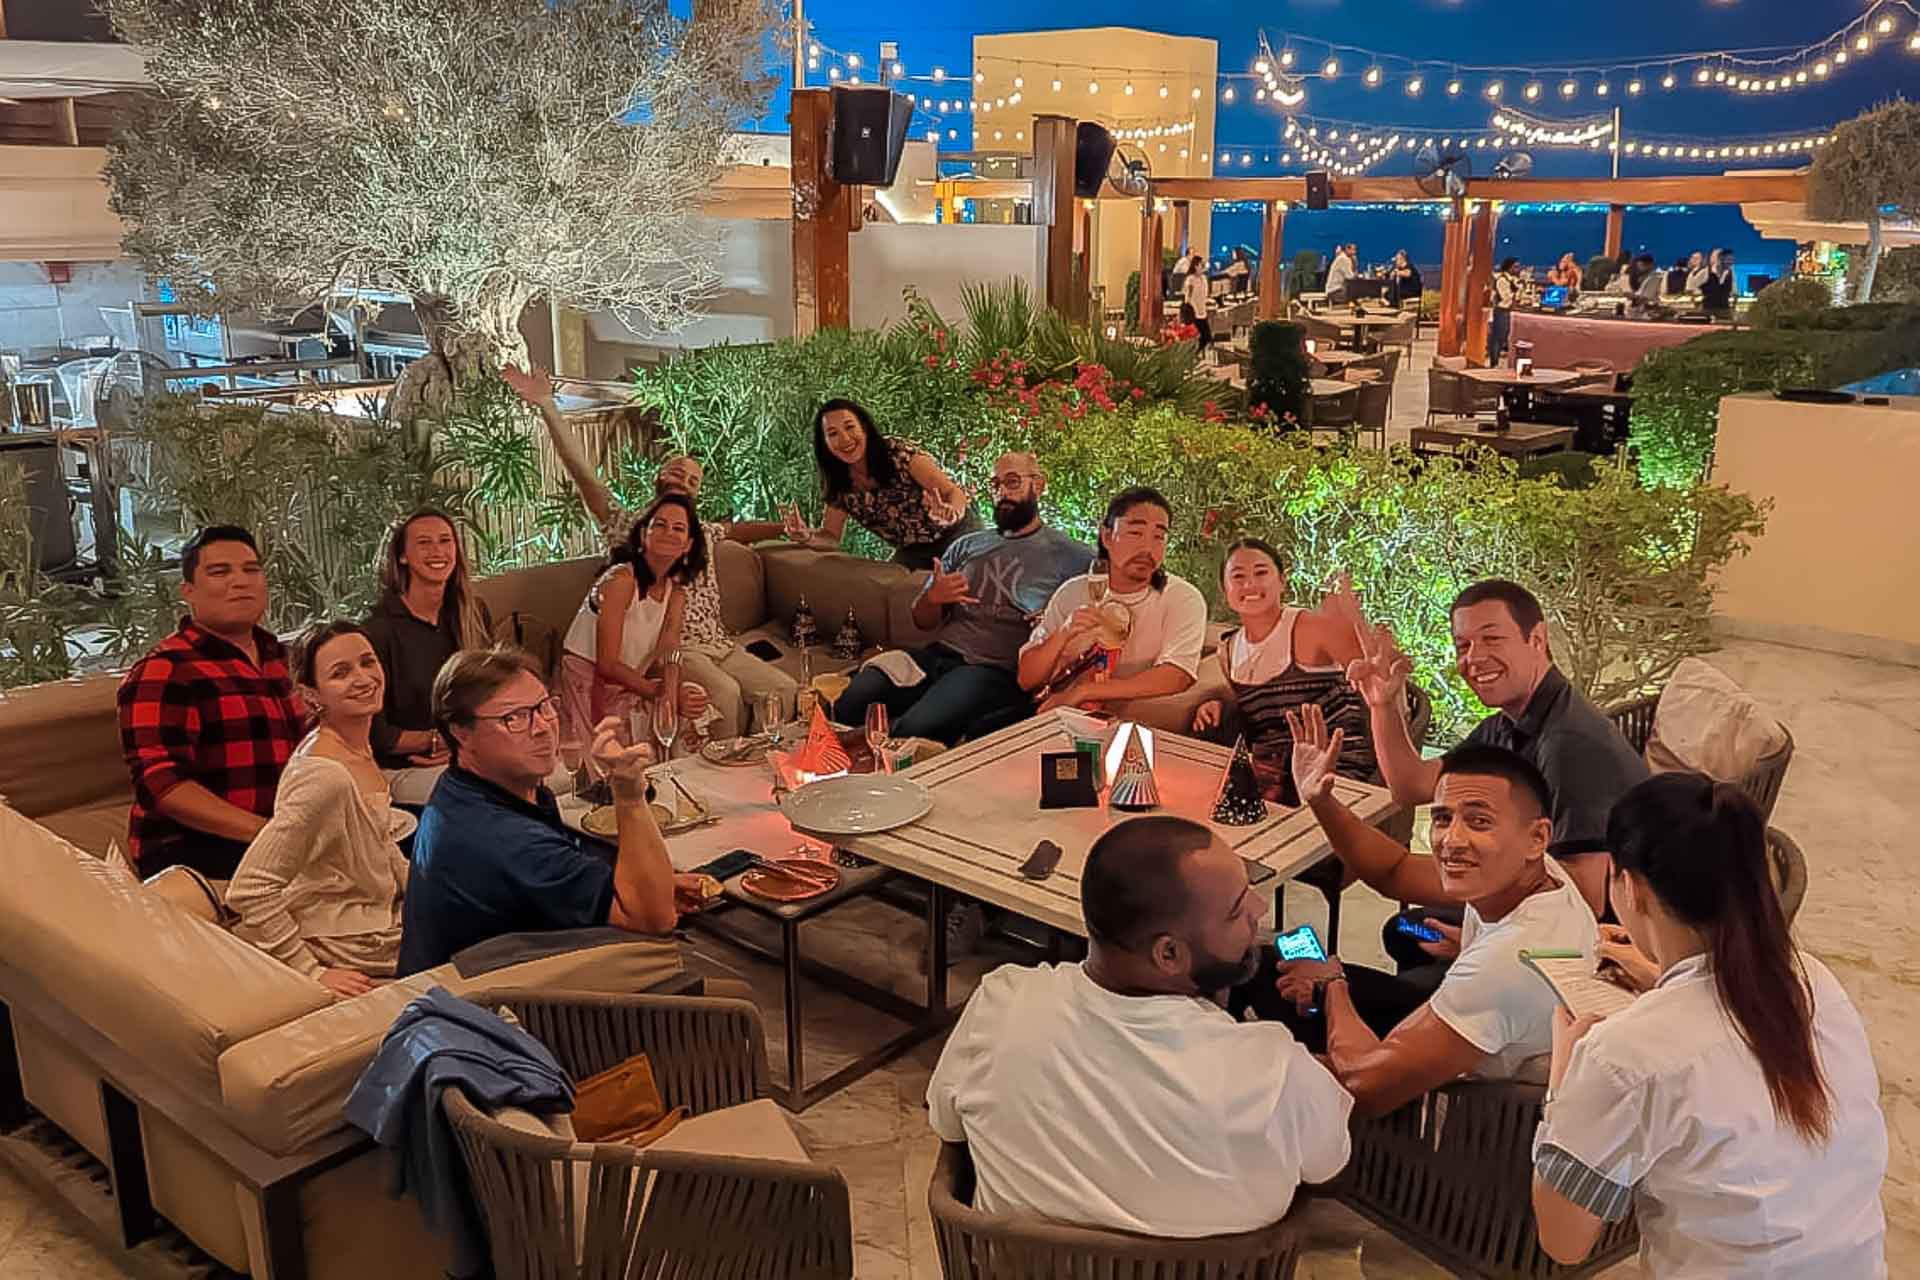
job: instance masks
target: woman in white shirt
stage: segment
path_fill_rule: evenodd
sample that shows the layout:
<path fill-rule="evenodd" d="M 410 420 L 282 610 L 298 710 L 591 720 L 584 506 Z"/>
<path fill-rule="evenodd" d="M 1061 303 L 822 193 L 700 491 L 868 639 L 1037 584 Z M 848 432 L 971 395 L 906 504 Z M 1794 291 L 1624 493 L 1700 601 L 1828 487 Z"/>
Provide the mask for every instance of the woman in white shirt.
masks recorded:
<path fill-rule="evenodd" d="M 295 661 L 295 688 L 317 718 L 317 726 L 296 748 L 279 781 L 272 818 L 249 845 L 226 892 L 226 904 L 240 916 L 235 933 L 345 999 L 362 994 L 395 972 L 401 933 L 401 906 L 409 865 L 393 840 L 388 781 L 374 758 L 370 726 L 383 707 L 385 673 L 365 630 L 352 622 L 330 622 L 308 632 Z"/>
<path fill-rule="evenodd" d="M 1208 316 L 1210 300 L 1210 285 L 1205 258 L 1198 254 L 1191 256 L 1182 286 L 1182 301 L 1193 308 L 1194 323 L 1199 332 L 1199 345 L 1202 350 L 1211 342 L 1212 336 Z"/>
<path fill-rule="evenodd" d="M 1596 1023 L 1558 1013 L 1548 1103 L 1536 1137 L 1533 1200 L 1542 1248 L 1568 1264 L 1587 1256 L 1605 1223 L 1637 1210 L 1643 1270 L 1657 1280 L 1887 1276 L 1880 1188 L 1886 1172 L 1887 1138 L 1875 1068 L 1861 1018 L 1828 968 L 1794 948 L 1769 875 L 1762 816 L 1737 788 L 1696 774 L 1668 772 L 1640 783 L 1617 802 L 1608 819 L 1607 845 L 1613 857 L 1612 901 L 1633 942 L 1661 976 L 1628 1007 Z"/>
<path fill-rule="evenodd" d="M 698 684 L 679 680 L 678 657 L 686 605 L 686 587 L 701 575 L 707 563 L 706 541 L 690 498 L 671 491 L 658 497 L 633 523 L 625 545 L 615 548 L 612 564 L 591 587 L 565 637 L 561 668 L 562 731 L 567 767 L 574 767 L 592 739 L 592 728 L 608 715 L 626 716 L 651 705 L 670 685 L 679 687 L 680 715 L 696 718 L 707 709 L 706 691 Z"/>

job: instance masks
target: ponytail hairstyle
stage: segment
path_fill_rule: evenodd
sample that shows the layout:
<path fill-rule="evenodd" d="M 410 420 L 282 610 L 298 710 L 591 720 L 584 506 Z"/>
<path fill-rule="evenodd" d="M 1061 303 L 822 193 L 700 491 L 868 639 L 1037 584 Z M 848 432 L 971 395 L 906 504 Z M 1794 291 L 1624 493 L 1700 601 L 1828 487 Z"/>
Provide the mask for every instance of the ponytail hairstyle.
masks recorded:
<path fill-rule="evenodd" d="M 445 522 L 454 534 L 455 560 L 442 603 L 442 618 L 452 618 L 458 648 L 486 648 L 491 642 L 478 598 L 473 590 L 460 526 L 448 513 L 436 507 L 425 506 L 415 509 L 391 524 L 384 554 L 379 567 L 379 584 L 384 596 L 402 597 L 410 585 L 411 573 L 404 560 L 407 539 L 413 525 L 428 518 Z"/>
<path fill-rule="evenodd" d="M 1694 772 L 1661 773 L 1633 787 L 1612 807 L 1606 837 L 1617 874 L 1634 874 L 1670 914 L 1704 936 L 1717 997 L 1762 1071 L 1777 1117 L 1810 1143 L 1826 1141 L 1831 1132 L 1834 1106 L 1814 1045 L 1811 988 L 1792 943 L 1769 869 L 1764 820 L 1755 805 L 1736 787 Z"/>

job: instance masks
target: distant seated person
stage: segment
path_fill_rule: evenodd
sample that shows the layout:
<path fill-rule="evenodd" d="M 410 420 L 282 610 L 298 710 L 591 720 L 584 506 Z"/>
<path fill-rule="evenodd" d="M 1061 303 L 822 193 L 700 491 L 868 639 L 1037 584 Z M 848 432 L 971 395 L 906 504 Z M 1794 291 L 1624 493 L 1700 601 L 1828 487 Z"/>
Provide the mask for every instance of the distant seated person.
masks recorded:
<path fill-rule="evenodd" d="M 423 813 L 414 840 L 398 968 L 402 977 L 449 962 L 461 950 L 502 935 L 610 926 L 635 933 L 665 935 L 678 923 L 676 896 L 698 894 L 692 878 L 677 879 L 645 795 L 644 767 L 653 758 L 647 746 L 621 747 L 612 716 L 595 725 L 592 756 L 610 776 L 617 814 L 618 849 L 610 862 L 597 843 L 562 823 L 553 793 L 544 785 L 558 761 L 558 711 L 531 658 L 516 649 L 498 647 L 459 653 L 444 666 L 433 689 L 436 720 L 450 744 L 452 760 Z"/>
<path fill-rule="evenodd" d="M 181 595 L 191 615 L 126 673 L 117 694 L 119 732 L 134 791 L 129 823 L 129 854 L 143 878 L 176 864 L 191 867 L 214 881 L 229 880 L 247 847 L 267 824 L 281 774 L 304 732 L 305 714 L 294 696 L 284 645 L 260 624 L 268 605 L 268 581 L 252 534 L 236 526 L 210 526 L 197 532 L 181 550 Z"/>
<path fill-rule="evenodd" d="M 388 770 L 394 798 L 404 804 L 423 805 L 447 761 L 446 747 L 433 726 L 430 701 L 433 681 L 445 659 L 463 648 L 482 648 L 491 642 L 492 618 L 473 588 L 459 532 L 450 517 L 435 508 L 419 508 L 392 526 L 380 569 L 381 597 L 364 627 L 386 677 L 385 703 L 372 728 L 372 741 L 380 766 Z"/>
<path fill-rule="evenodd" d="M 1422 275 L 1411 262 L 1405 249 L 1395 251 L 1387 276 L 1386 299 L 1399 305 L 1420 301 L 1423 289 Z"/>
<path fill-rule="evenodd" d="M 299 744 L 282 775 L 273 816 L 247 849 L 226 892 L 226 903 L 240 918 L 233 932 L 344 998 L 360 995 L 396 972 L 401 939 L 401 908 L 409 865 L 393 839 L 388 779 L 374 760 L 370 730 L 381 709 L 386 681 L 382 665 L 365 630 L 352 622 L 333 622 L 310 628 L 296 655 L 296 688 L 316 717 L 316 728 Z"/>
<path fill-rule="evenodd" d="M 1337 245 L 1326 276 L 1325 287 L 1328 302 L 1336 304 L 1346 302 L 1348 286 L 1357 273 L 1354 256 L 1350 256 L 1349 245 Z"/>
<path fill-rule="evenodd" d="M 1586 1259 L 1606 1224 L 1637 1210 L 1642 1272 L 1648 1276 L 1721 1280 L 1888 1276 L 1882 1194 L 1888 1159 L 1888 1137 L 1872 1046 L 1857 1009 L 1827 966 L 1794 946 L 1770 876 L 1763 817 L 1737 788 L 1693 773 L 1666 773 L 1639 784 L 1615 806 L 1608 829 L 1615 860 L 1615 896 L 1638 962 L 1621 957 L 1629 970 L 1646 970 L 1633 1004 L 1598 1021 L 1557 1013 L 1549 1099 L 1534 1142 L 1533 1204 L 1542 1249 L 1569 1265 Z"/>
<path fill-rule="evenodd" d="M 1253 267 L 1246 248 L 1242 246 L 1235 246 L 1224 269 L 1224 274 L 1228 282 L 1228 293 L 1235 295 L 1251 292 L 1253 285 Z"/>
<path fill-rule="evenodd" d="M 1548 271 L 1548 284 L 1563 287 L 1577 293 L 1582 285 L 1583 273 L 1572 252 L 1564 253 L 1557 264 Z"/>
<path fill-rule="evenodd" d="M 1020 654 L 1037 617 L 1062 583 L 1087 566 L 1090 554 L 1083 545 L 1044 523 L 1039 510 L 1047 479 L 1032 453 L 1007 453 L 996 461 L 992 481 L 995 529 L 967 533 L 947 548 L 913 604 L 913 621 L 921 630 L 939 629 L 932 643 L 909 654 L 925 678 L 903 687 L 878 663 L 860 670 L 834 705 L 836 718 L 846 724 L 862 725 L 868 707 L 878 701 L 888 708 L 891 730 L 898 736 L 926 738 L 949 745 L 1031 715 L 1033 702 L 1016 677 Z"/>
<path fill-rule="evenodd" d="M 1680 295 L 1690 292 L 1690 282 L 1704 278 L 1705 268 L 1703 255 L 1696 250 L 1691 255 L 1677 258 L 1674 266 L 1667 271 L 1662 291 L 1668 295 Z"/>
<path fill-rule="evenodd" d="M 825 402 L 815 414 L 814 457 L 825 495 L 825 511 L 820 529 L 812 529 L 795 513 L 789 513 L 785 531 L 793 541 L 822 548 L 836 547 L 842 542 L 849 517 L 895 549 L 894 562 L 916 570 L 926 571 L 955 539 L 981 526 L 971 507 L 972 495 L 955 483 L 934 458 L 913 443 L 884 436 L 864 407 L 852 400 L 838 399 Z"/>
<path fill-rule="evenodd" d="M 1284 1217 L 1301 1182 L 1326 1182 L 1345 1166 L 1349 1153 L 1348 1121 L 1352 1100 L 1319 1063 L 1278 1023 L 1235 1021 L 1213 998 L 1254 971 L 1262 903 L 1249 888 L 1244 862 L 1204 825 L 1170 815 L 1123 820 L 1093 842 L 1079 885 L 1090 951 L 1083 963 L 999 967 L 981 980 L 943 1052 L 927 1091 L 930 1122 L 943 1141 L 967 1143 L 976 1175 L 973 1207 L 987 1214 L 1034 1214 L 1053 1221 L 1166 1238 L 1192 1238 L 1254 1230 Z"/>
<path fill-rule="evenodd" d="M 1152 488 L 1135 486 L 1112 498 L 1099 531 L 1101 559 L 1090 573 L 1071 578 L 1058 587 L 1018 658 L 1019 685 L 1039 698 L 1038 712 L 1064 705 L 1092 711 L 1111 704 L 1182 693 L 1193 685 L 1205 637 L 1206 604 L 1197 587 L 1164 571 L 1172 514 L 1168 499 Z"/>
<path fill-rule="evenodd" d="M 1553 662 L 1547 623 L 1538 599 L 1517 583 L 1491 578 L 1464 589 L 1451 604 L 1450 617 L 1458 673 L 1483 704 L 1498 709 L 1473 729 L 1466 742 L 1509 748 L 1519 753 L 1547 779 L 1553 833 L 1548 850 L 1567 870 L 1598 915 L 1605 916 L 1607 873 L 1605 834 L 1608 811 L 1629 788 L 1647 776 L 1647 766 L 1618 728 L 1573 686 Z M 1412 742 L 1407 721 L 1407 679 L 1413 665 L 1383 626 L 1363 633 L 1364 658 L 1348 666 L 1348 679 L 1368 702 L 1372 743 L 1387 785 L 1404 808 L 1425 804 L 1434 799 L 1442 763 L 1423 758 Z"/>
<path fill-rule="evenodd" d="M 1316 816 L 1340 860 L 1382 896 L 1418 904 L 1465 903 L 1459 955 L 1435 989 L 1337 960 L 1276 962 L 1271 949 L 1263 949 L 1263 973 L 1233 995 L 1232 1007 L 1286 1022 L 1325 1059 L 1363 1114 L 1383 1115 L 1458 1077 L 1544 1082 L 1552 1046 L 1554 993 L 1519 960 L 1522 949 L 1564 949 L 1592 958 L 1597 944 L 1596 919 L 1577 889 L 1548 855 L 1551 804 L 1543 777 L 1519 755 L 1498 747 L 1463 745 L 1444 757 L 1432 811 L 1432 858 L 1418 857 L 1356 816 L 1332 795 L 1341 735 L 1328 734 L 1316 708 L 1309 705 L 1295 717 L 1294 776 L 1298 792 Z"/>
<path fill-rule="evenodd" d="M 650 716 L 655 703 L 676 688 L 677 714 L 692 720 L 708 707 L 704 688 L 692 681 L 682 681 L 679 657 L 689 585 L 701 576 L 707 564 L 707 545 L 691 499 L 677 491 L 659 496 L 633 523 L 626 542 L 613 551 L 611 565 L 591 586 L 565 636 L 560 675 L 564 735 L 570 757 L 585 748 L 594 726 L 607 717 Z M 579 767 L 575 758 L 567 759 L 569 768 Z"/>
<path fill-rule="evenodd" d="M 1722 248 L 1714 251 L 1706 272 L 1698 286 L 1703 309 L 1711 313 L 1727 313 L 1731 311 L 1736 287 L 1734 272 L 1734 255 L 1730 249 Z"/>

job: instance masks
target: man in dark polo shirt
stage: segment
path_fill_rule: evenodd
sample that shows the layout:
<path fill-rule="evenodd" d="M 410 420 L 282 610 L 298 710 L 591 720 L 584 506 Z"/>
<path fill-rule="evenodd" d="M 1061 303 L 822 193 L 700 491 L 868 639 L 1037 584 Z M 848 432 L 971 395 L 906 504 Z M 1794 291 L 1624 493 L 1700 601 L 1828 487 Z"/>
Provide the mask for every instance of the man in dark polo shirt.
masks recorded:
<path fill-rule="evenodd" d="M 1568 682 L 1552 661 L 1544 613 L 1533 595 L 1515 583 L 1491 578 L 1468 587 L 1454 600 L 1450 611 L 1458 671 L 1484 704 L 1498 709 L 1473 729 L 1466 742 L 1512 749 L 1538 768 L 1551 787 L 1553 831 L 1548 851 L 1558 859 L 1599 917 L 1604 915 L 1610 861 L 1604 843 L 1607 814 L 1619 796 L 1649 775 L 1645 764 L 1617 728 Z M 1411 740 L 1404 709 L 1410 660 L 1378 635 L 1365 640 L 1362 657 L 1349 665 L 1348 678 L 1370 705 L 1372 738 L 1384 778 L 1400 805 L 1430 804 L 1441 769 L 1440 760 L 1423 760 Z"/>
<path fill-rule="evenodd" d="M 676 891 L 681 889 L 645 797 L 644 765 L 650 757 L 644 745 L 621 749 L 613 740 L 613 720 L 602 721 L 593 748 L 613 782 L 619 847 L 611 863 L 588 838 L 562 823 L 553 794 L 544 784 L 557 759 L 557 712 L 531 658 L 516 649 L 500 648 L 457 652 L 440 670 L 432 690 L 435 721 L 451 747 L 452 761 L 434 790 L 414 838 L 398 969 L 402 977 L 442 964 L 472 945 L 506 934 L 609 926 L 637 933 L 668 935 L 677 923 Z"/>

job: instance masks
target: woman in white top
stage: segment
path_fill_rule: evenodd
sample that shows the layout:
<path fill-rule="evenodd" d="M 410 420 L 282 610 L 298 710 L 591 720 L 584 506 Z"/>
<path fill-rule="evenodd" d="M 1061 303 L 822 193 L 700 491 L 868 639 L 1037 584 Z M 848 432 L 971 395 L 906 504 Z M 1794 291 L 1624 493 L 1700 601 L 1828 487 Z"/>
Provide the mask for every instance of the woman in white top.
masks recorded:
<path fill-rule="evenodd" d="M 669 687 L 679 688 L 679 713 L 691 719 L 707 709 L 707 692 L 698 684 L 680 680 L 679 652 L 689 585 L 701 575 L 708 561 L 705 538 L 692 503 L 684 493 L 669 492 L 658 497 L 634 522 L 625 544 L 615 548 L 611 564 L 590 589 L 565 637 L 561 676 L 563 741 L 576 749 L 567 755 L 583 754 L 595 725 L 608 715 L 625 716 L 650 705 Z"/>
<path fill-rule="evenodd" d="M 1194 323 L 1199 332 L 1199 347 L 1204 350 L 1212 339 L 1208 315 L 1210 300 L 1210 286 L 1206 261 L 1202 255 L 1193 254 L 1188 264 L 1188 269 L 1182 285 L 1182 301 L 1193 308 Z"/>
<path fill-rule="evenodd" d="M 240 916 L 235 933 L 344 998 L 363 994 L 395 972 L 401 933 L 401 906 L 409 865 L 393 840 L 387 778 L 376 762 L 370 738 L 373 719 L 382 710 L 386 674 L 364 629 L 342 620 L 318 626 L 303 640 L 295 666 L 296 689 L 316 715 L 317 727 L 297 746 L 279 782 L 273 816 L 247 849 L 226 892 L 226 904 Z"/>
<path fill-rule="evenodd" d="M 1760 813 L 1736 787 L 1690 773 L 1667 773 L 1640 783 L 1617 802 L 1609 817 L 1606 843 L 1613 857 L 1612 901 L 1632 941 L 1659 977 L 1632 1005 L 1598 1022 L 1557 1014 L 1548 1104 L 1536 1138 L 1533 1198 L 1542 1248 L 1563 1263 L 1585 1258 L 1606 1223 L 1637 1210 L 1643 1270 L 1657 1280 L 1785 1280 L 1789 1277 L 1886 1277 L 1882 1192 L 1888 1141 L 1870 1047 L 1859 1015 L 1827 967 L 1794 948 L 1772 884 Z"/>

